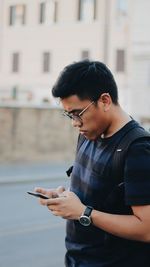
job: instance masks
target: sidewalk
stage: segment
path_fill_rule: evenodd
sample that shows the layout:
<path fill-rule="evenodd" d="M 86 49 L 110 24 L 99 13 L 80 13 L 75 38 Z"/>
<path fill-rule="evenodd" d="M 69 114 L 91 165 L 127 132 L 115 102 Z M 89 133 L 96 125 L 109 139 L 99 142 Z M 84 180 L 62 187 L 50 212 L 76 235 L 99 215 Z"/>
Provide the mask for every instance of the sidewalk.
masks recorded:
<path fill-rule="evenodd" d="M 63 179 L 67 177 L 66 172 L 66 170 L 70 167 L 71 163 L 63 163 L 65 162 L 57 163 L 53 163 L 43 162 L 41 163 L 16 163 L 4 164 L 0 164 L 0 185 L 4 184 L 17 183 L 24 183 L 42 181 L 47 181 L 51 179 L 54 180 L 59 179 Z"/>

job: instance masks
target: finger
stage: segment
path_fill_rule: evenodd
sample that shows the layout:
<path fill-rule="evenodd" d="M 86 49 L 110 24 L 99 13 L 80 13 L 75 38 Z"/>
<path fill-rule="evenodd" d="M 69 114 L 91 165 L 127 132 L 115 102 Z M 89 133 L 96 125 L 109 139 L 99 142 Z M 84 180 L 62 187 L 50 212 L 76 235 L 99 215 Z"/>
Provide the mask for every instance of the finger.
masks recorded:
<path fill-rule="evenodd" d="M 65 197 L 69 196 L 69 193 L 71 193 L 67 190 L 63 191 L 60 195 L 59 193 L 59 197 Z"/>
<path fill-rule="evenodd" d="M 47 207 L 52 210 L 54 210 L 58 207 L 56 205 L 52 205 L 47 203 Z"/>
<path fill-rule="evenodd" d="M 59 196 L 57 192 L 55 191 L 53 191 L 51 195 L 52 198 L 58 198 Z"/>
<path fill-rule="evenodd" d="M 44 206 L 47 206 L 47 201 L 45 199 L 39 198 L 39 203 Z"/>
<path fill-rule="evenodd" d="M 59 211 L 54 210 L 53 212 L 52 210 L 52 214 L 56 216 L 61 216 Z"/>
<path fill-rule="evenodd" d="M 46 204 L 47 206 L 50 205 L 56 205 L 60 204 L 60 198 L 53 198 L 46 200 Z"/>
<path fill-rule="evenodd" d="M 50 198 L 54 196 L 52 195 L 56 195 L 56 194 L 54 189 L 48 189 L 37 187 L 33 190 L 39 193 L 41 193 L 48 196 Z"/>
<path fill-rule="evenodd" d="M 68 216 L 62 216 L 61 215 L 62 219 L 66 219 L 64 220 L 69 219 L 71 218 Z"/>
<path fill-rule="evenodd" d="M 57 209 L 56 205 L 48 205 L 47 203 L 47 208 L 51 211 L 53 212 L 54 211 Z"/>
<path fill-rule="evenodd" d="M 45 189 L 40 187 L 35 187 L 34 190 L 36 192 L 44 194 L 47 194 L 48 190 Z"/>
<path fill-rule="evenodd" d="M 66 189 L 62 186 L 58 186 L 60 187 L 57 187 L 56 192 L 59 194 L 63 193 L 65 190 Z"/>

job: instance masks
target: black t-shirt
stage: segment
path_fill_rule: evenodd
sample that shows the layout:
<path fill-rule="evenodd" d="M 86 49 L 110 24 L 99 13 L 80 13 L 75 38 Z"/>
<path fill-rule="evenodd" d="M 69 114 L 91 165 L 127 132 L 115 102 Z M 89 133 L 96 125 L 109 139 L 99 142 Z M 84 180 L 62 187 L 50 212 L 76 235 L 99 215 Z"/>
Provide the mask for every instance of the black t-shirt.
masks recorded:
<path fill-rule="evenodd" d="M 85 139 L 77 152 L 72 175 L 71 176 L 71 181 L 70 190 L 77 194 L 78 196 L 85 205 L 93 206 L 94 209 L 106 212 L 112 212 L 115 214 L 131 214 L 132 212 L 130 205 L 143 205 L 150 204 L 150 143 L 148 138 L 143 140 L 136 141 L 130 146 L 125 163 L 124 172 L 124 177 L 122 177 L 123 186 L 118 187 L 118 183 L 113 175 L 112 162 L 113 153 L 112 148 L 121 136 L 132 126 L 138 124 L 134 121 L 131 121 L 111 137 L 94 141 L 92 141 Z M 114 236 L 92 225 L 85 227 L 75 220 L 68 220 L 67 223 L 66 246 L 67 250 L 66 259 L 66 266 L 73 267 L 136 267 L 141 267 L 144 263 L 144 267 L 150 267 L 150 244 L 128 240 Z"/>

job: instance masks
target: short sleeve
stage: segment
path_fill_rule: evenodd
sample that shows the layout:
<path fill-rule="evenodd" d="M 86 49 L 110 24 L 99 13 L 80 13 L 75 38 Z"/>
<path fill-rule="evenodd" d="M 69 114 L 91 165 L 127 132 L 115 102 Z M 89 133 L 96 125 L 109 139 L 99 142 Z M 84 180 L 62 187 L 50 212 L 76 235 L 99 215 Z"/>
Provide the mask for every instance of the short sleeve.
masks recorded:
<path fill-rule="evenodd" d="M 148 139 L 143 139 L 135 142 L 130 146 L 126 160 L 125 165 L 125 170 L 124 174 L 125 182 L 125 201 L 127 205 L 146 205 L 150 204 L 150 139 L 146 138 Z"/>

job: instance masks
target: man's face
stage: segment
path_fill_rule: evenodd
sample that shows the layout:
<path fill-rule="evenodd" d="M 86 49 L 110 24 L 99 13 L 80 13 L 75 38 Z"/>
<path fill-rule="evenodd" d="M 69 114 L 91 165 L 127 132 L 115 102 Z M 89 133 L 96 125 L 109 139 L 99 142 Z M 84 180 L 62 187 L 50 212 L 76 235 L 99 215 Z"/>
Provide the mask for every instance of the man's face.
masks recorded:
<path fill-rule="evenodd" d="M 81 100 L 75 95 L 68 97 L 61 100 L 61 102 L 65 111 L 72 117 L 72 124 L 73 126 L 78 128 L 79 132 L 84 135 L 87 139 L 92 140 L 94 140 L 101 136 L 107 129 L 108 125 L 108 119 L 107 112 L 105 112 L 104 107 L 104 102 L 101 98 L 95 103 L 89 100 Z"/>

